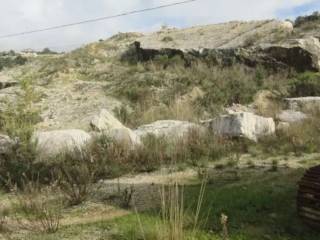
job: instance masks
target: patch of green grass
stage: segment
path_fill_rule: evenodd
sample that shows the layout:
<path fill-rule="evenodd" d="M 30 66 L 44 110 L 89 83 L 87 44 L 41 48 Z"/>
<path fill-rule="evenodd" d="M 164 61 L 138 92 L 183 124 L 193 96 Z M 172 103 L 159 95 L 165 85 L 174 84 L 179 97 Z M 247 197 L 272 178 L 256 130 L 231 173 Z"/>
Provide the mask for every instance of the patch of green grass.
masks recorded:
<path fill-rule="evenodd" d="M 207 226 L 208 230 L 220 231 L 219 220 L 221 212 L 225 214 L 230 218 L 229 227 L 229 231 L 232 239 L 242 236 L 242 239 L 254 240 L 255 239 L 276 239 L 283 240 L 287 239 L 298 240 L 311 240 L 319 239 L 320 233 L 314 232 L 302 223 L 298 217 L 296 210 L 296 202 L 297 182 L 302 176 L 304 170 L 289 170 L 282 172 L 270 172 L 262 173 L 258 171 L 254 174 L 245 174 L 248 175 L 238 182 L 230 183 L 223 186 L 207 185 L 203 211 L 205 213 L 211 209 L 211 213 L 209 217 Z M 196 197 L 197 187 L 190 187 L 186 190 L 190 202 L 196 201 Z"/>
<path fill-rule="evenodd" d="M 270 172 L 262 173 L 258 171 L 252 171 L 248 173 L 244 173 L 240 180 L 232 183 L 216 184 L 211 184 L 206 187 L 205 197 L 201 215 L 203 219 L 210 213 L 206 224 L 202 225 L 202 229 L 195 239 L 221 239 L 220 232 L 221 234 L 220 217 L 221 213 L 226 214 L 229 218 L 228 226 L 231 240 L 237 240 L 241 239 L 246 240 L 266 239 L 285 240 L 314 240 L 319 239 L 320 233 L 315 232 L 303 224 L 298 217 L 296 210 L 296 193 L 297 189 L 296 184 L 302 175 L 303 170 L 290 170 L 283 172 Z M 119 235 L 114 239 L 125 240 L 133 240 L 142 239 L 138 224 L 137 215 L 133 215 L 121 218 L 113 223 L 119 228 Z M 154 224 L 159 220 L 156 213 L 145 213 L 139 215 L 143 228 L 147 232 L 154 228 Z M 199 186 L 190 186 L 185 188 L 185 201 L 188 208 L 197 202 Z M 155 238 L 146 238 L 149 239 L 157 239 Z"/>
<path fill-rule="evenodd" d="M 194 240 L 221 240 L 221 232 L 220 217 L 222 212 L 229 217 L 228 227 L 230 240 L 267 240 L 271 239 L 276 240 L 319 240 L 320 234 L 305 226 L 300 220 L 296 211 L 296 196 L 297 188 L 296 184 L 303 174 L 304 170 L 286 170 L 274 172 L 262 172 L 258 170 L 241 170 L 246 172 L 242 172 L 240 180 L 234 182 L 209 184 L 206 187 L 205 196 L 200 215 L 200 219 L 204 220 Z M 94 223 L 68 226 L 61 227 L 58 232 L 50 235 L 41 233 L 32 233 L 23 238 L 18 239 L 44 240 L 63 239 L 87 239 L 138 240 L 142 239 L 153 240 L 157 240 L 157 224 L 162 221 L 158 211 L 149 211 L 137 214 L 135 213 L 109 221 L 99 221 Z M 184 193 L 185 197 L 186 209 L 192 209 L 196 206 L 200 185 L 185 187 Z M 187 233 L 192 231 L 192 224 L 185 224 Z"/>

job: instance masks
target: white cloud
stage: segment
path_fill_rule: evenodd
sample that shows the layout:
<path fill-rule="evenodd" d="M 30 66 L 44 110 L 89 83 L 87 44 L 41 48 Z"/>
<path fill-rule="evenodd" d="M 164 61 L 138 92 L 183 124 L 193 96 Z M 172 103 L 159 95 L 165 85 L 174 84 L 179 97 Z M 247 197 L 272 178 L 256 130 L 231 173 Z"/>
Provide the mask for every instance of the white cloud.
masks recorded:
<path fill-rule="evenodd" d="M 87 25 L 77 26 L 71 28 L 41 33 L 14 38 L 0 40 L 0 50 L 13 49 L 33 48 L 40 49 L 46 47 L 70 48 L 71 45 L 94 41 L 100 38 L 104 38 L 118 32 L 145 30 L 143 31 L 154 30 L 155 26 L 159 26 L 164 23 L 177 26 L 190 26 L 194 24 L 205 24 L 214 23 L 232 20 L 247 20 L 271 18 L 277 17 L 277 12 L 283 9 L 289 9 L 298 7 L 302 5 L 317 1 L 318 0 L 202 0 L 197 2 L 188 4 L 141 14 L 111 20 Z M 0 35 L 2 35 L 57 25 L 97 17 L 111 15 L 127 11 L 179 1 L 177 0 L 76 0 L 5 0 L 0 0 Z"/>

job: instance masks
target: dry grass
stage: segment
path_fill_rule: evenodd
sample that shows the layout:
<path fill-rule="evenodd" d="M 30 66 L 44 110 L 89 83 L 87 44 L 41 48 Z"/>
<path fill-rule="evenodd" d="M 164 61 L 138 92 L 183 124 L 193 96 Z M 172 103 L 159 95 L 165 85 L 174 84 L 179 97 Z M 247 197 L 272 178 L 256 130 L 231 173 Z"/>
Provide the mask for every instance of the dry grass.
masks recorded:
<path fill-rule="evenodd" d="M 24 192 L 16 192 L 16 197 L 17 201 L 12 202 L 16 215 L 15 216 L 15 220 L 22 230 L 23 229 L 34 231 L 41 231 L 47 233 L 53 233 L 57 232 L 60 226 L 61 215 L 62 209 L 62 202 L 56 199 L 57 192 L 50 187 L 42 188 L 30 182 L 24 188 Z"/>
<path fill-rule="evenodd" d="M 146 240 L 150 239 L 161 240 L 176 240 L 195 239 L 196 236 L 201 224 L 205 223 L 200 221 L 201 217 L 200 215 L 204 197 L 206 184 L 204 180 L 201 186 L 198 199 L 196 207 L 193 213 L 187 210 L 186 209 L 184 195 L 184 187 L 179 185 L 177 181 L 175 181 L 168 186 L 163 186 L 161 190 L 161 196 L 160 221 L 155 224 L 151 229 L 144 229 L 142 224 L 138 212 L 137 217 L 140 228 L 142 239 Z"/>

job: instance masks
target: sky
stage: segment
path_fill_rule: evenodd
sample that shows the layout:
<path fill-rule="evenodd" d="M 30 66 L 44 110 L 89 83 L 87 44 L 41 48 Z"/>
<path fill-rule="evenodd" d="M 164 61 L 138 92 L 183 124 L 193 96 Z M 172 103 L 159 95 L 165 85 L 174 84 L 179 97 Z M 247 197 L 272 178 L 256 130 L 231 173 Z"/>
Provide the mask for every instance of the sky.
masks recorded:
<path fill-rule="evenodd" d="M 224 22 L 234 20 L 246 20 L 269 19 L 275 18 L 280 19 L 293 19 L 297 16 L 309 14 L 320 9 L 320 0 L 197 0 L 199 1 L 187 4 L 140 14 L 131 15 L 119 18 L 62 29 L 5 39 L 0 39 L 0 51 L 13 49 L 18 51 L 23 49 L 30 48 L 38 50 L 48 47 L 53 50 L 66 51 L 79 47 L 83 44 L 96 41 L 100 39 L 105 39 L 117 33 L 132 31 L 145 32 L 156 31 L 163 25 L 175 27 L 186 27 L 194 25 L 210 24 Z M 3 35 L 21 32 L 75 22 L 87 19 L 113 15 L 125 12 L 135 10 L 182 1 L 180 0 L 0 0 L 0 36 Z"/>

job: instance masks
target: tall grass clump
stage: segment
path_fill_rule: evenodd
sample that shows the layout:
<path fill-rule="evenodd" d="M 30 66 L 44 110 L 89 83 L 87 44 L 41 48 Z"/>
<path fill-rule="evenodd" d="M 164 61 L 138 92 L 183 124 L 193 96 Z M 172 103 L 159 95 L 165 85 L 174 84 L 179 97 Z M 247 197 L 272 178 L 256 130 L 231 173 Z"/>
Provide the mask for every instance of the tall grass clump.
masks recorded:
<path fill-rule="evenodd" d="M 201 221 L 201 210 L 204 198 L 206 184 L 204 180 L 201 186 L 197 203 L 194 209 L 189 208 L 185 203 L 184 192 L 184 187 L 179 185 L 175 179 L 169 186 L 162 186 L 160 191 L 161 199 L 161 204 L 159 216 L 159 220 L 148 229 L 144 229 L 138 212 L 137 214 L 138 222 L 140 226 L 141 238 L 147 240 L 147 239 L 162 240 L 187 240 L 196 239 L 197 235 L 201 229 L 201 225 L 205 224 L 205 221 Z"/>
<path fill-rule="evenodd" d="M 293 153 L 298 156 L 304 153 L 319 153 L 320 143 L 319 137 L 320 131 L 320 126 L 319 122 L 320 116 L 318 110 L 317 110 L 310 114 L 308 119 L 300 122 L 292 123 L 287 128 L 283 129 L 277 131 L 276 135 L 266 137 L 260 140 L 256 147 L 264 153 L 275 155 Z"/>

